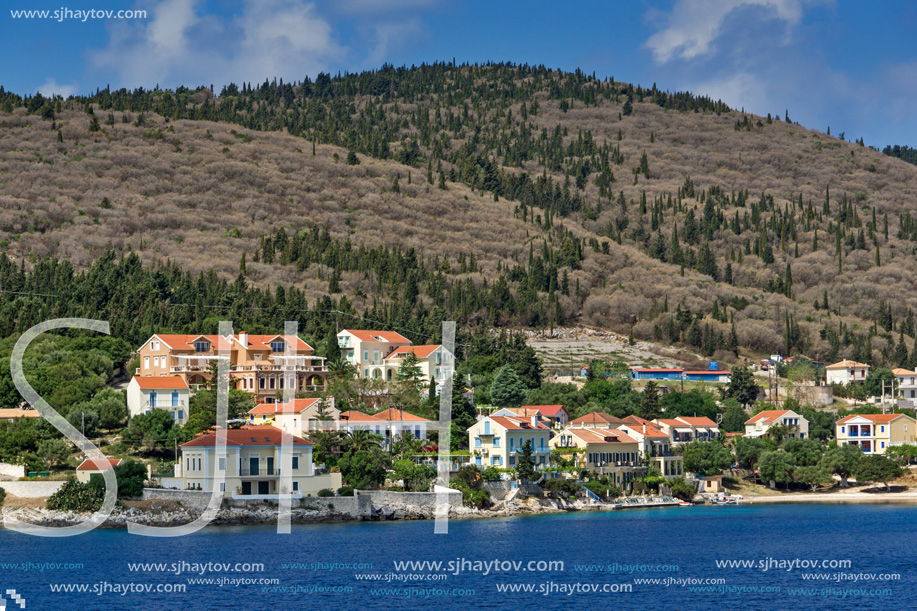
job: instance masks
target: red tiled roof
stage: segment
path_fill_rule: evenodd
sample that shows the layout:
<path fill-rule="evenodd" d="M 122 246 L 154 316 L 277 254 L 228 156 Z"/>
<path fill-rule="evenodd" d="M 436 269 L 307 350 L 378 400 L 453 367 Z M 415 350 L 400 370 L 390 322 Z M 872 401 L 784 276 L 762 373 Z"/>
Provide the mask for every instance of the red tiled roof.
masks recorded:
<path fill-rule="evenodd" d="M 417 346 L 403 346 L 395 348 L 391 353 L 384 357 L 385 359 L 398 358 L 403 358 L 412 352 L 418 358 L 427 358 L 442 345 L 419 345 Z"/>
<path fill-rule="evenodd" d="M 593 412 L 591 413 L 572 420 L 571 424 L 594 424 L 599 423 L 616 424 L 620 424 L 624 423 L 624 420 L 603 412 Z"/>
<path fill-rule="evenodd" d="M 625 424 L 638 425 L 642 425 L 655 426 L 652 421 L 647 420 L 640 417 L 634 414 L 626 417 L 622 420 Z"/>
<path fill-rule="evenodd" d="M 511 430 L 550 430 L 549 428 L 539 421 L 535 428 L 531 427 L 531 423 L 529 419 L 507 417 L 505 416 L 491 416 L 490 419 L 506 429 Z"/>
<path fill-rule="evenodd" d="M 194 341 L 198 339 L 203 338 L 210 342 L 214 351 L 219 349 L 220 335 L 200 335 L 158 334 L 153 337 L 157 337 L 173 350 L 194 350 Z M 270 342 L 274 339 L 285 339 L 284 335 L 248 335 L 246 349 L 271 352 Z M 296 351 L 311 351 L 312 347 L 296 336 Z M 233 336 L 234 341 L 230 342 L 229 349 L 236 350 L 241 345 L 238 334 Z"/>
<path fill-rule="evenodd" d="M 368 422 L 381 422 L 381 420 L 375 416 L 367 414 L 366 413 L 353 410 L 349 410 L 341 413 L 339 417 L 341 421 L 346 421 L 359 422 L 363 421 Z"/>
<path fill-rule="evenodd" d="M 35 410 L 25 410 L 13 408 L 0 409 L 0 419 L 7 418 L 40 418 L 41 414 Z"/>
<path fill-rule="evenodd" d="M 788 410 L 764 410 L 753 416 L 753 417 L 746 421 L 746 424 L 753 424 L 759 422 L 773 422 L 790 411 Z"/>
<path fill-rule="evenodd" d="M 138 387 L 145 390 L 156 389 L 187 389 L 189 388 L 185 380 L 179 376 L 157 376 L 155 377 L 134 377 L 133 379 L 137 381 Z"/>
<path fill-rule="evenodd" d="M 406 421 L 429 422 L 429 420 L 402 410 L 394 408 L 389 409 L 375 414 L 373 416 L 378 419 L 386 421 Z"/>
<path fill-rule="evenodd" d="M 562 411 L 566 411 L 563 405 L 531 405 L 529 406 L 521 406 L 521 409 L 534 410 L 540 411 L 542 415 L 549 416 L 557 416 Z"/>
<path fill-rule="evenodd" d="M 637 441 L 620 430 L 614 429 L 584 428 L 586 429 L 571 428 L 565 430 L 562 434 L 570 433 L 578 437 L 587 443 L 637 443 Z"/>
<path fill-rule="evenodd" d="M 839 369 L 851 367 L 858 368 L 869 367 L 868 364 L 861 363 L 854 361 L 845 359 L 841 361 L 827 366 L 826 369 Z"/>
<path fill-rule="evenodd" d="M 292 408 L 284 408 L 284 403 L 261 403 L 247 413 L 259 415 L 264 414 L 269 415 L 282 413 L 287 410 L 292 413 L 301 413 L 319 401 L 319 398 L 301 398 L 292 400 Z"/>
<path fill-rule="evenodd" d="M 644 437 L 655 438 L 671 438 L 659 429 L 653 423 L 644 425 L 644 424 L 637 425 L 631 424 L 626 424 L 627 428 L 634 433 Z"/>
<path fill-rule="evenodd" d="M 664 424 L 668 426 L 686 426 L 686 423 L 676 419 L 657 419 L 655 422 L 659 424 Z"/>
<path fill-rule="evenodd" d="M 365 330 L 344 329 L 344 330 L 362 341 L 396 343 L 406 343 L 411 344 L 410 340 L 395 332 L 391 331 Z"/>
<path fill-rule="evenodd" d="M 875 423 L 885 423 L 890 422 L 902 416 L 909 417 L 905 414 L 899 414 L 856 414 L 848 416 L 837 421 L 838 424 L 842 424 L 856 418 L 862 418 Z"/>
<path fill-rule="evenodd" d="M 715 422 L 710 419 L 706 417 L 679 417 L 675 420 L 678 420 L 687 423 L 692 426 L 699 427 L 716 427 L 718 426 Z"/>
<path fill-rule="evenodd" d="M 287 435 L 291 440 L 292 445 L 314 445 L 313 443 L 297 436 L 285 434 L 281 430 L 271 426 L 259 426 L 255 427 L 244 427 L 240 429 L 230 429 L 226 431 L 226 446 L 281 446 L 283 436 Z M 181 445 L 181 447 L 211 447 L 217 445 L 217 433 L 215 432 L 194 439 Z"/>
<path fill-rule="evenodd" d="M 110 464 L 112 468 L 118 466 L 123 462 L 122 459 L 112 459 L 97 461 L 86 459 L 75 469 L 78 471 L 100 471 L 105 468 L 105 464 L 106 462 Z"/>
<path fill-rule="evenodd" d="M 900 368 L 896 368 L 891 371 L 894 375 L 898 376 L 917 375 L 917 371 Z"/>

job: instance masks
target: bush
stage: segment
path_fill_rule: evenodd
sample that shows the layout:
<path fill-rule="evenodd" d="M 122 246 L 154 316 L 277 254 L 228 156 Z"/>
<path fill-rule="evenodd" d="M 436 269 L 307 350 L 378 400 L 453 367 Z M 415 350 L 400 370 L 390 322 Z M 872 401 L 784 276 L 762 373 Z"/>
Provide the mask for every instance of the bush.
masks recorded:
<path fill-rule="evenodd" d="M 5 489 L 1 488 L 0 489 L 0 508 L 4 505 L 6 493 Z"/>
<path fill-rule="evenodd" d="M 339 488 L 337 492 L 338 496 L 345 497 L 350 497 L 354 496 L 354 488 L 349 486 L 344 486 Z"/>
<path fill-rule="evenodd" d="M 493 467 L 489 467 L 481 473 L 482 479 L 486 481 L 499 481 L 501 478 L 501 472 L 497 468 Z"/>
<path fill-rule="evenodd" d="M 118 494 L 119 498 L 134 497 L 140 497 L 147 477 L 147 470 L 144 464 L 135 460 L 126 460 L 115 468 L 115 473 L 117 480 Z"/>
<path fill-rule="evenodd" d="M 318 491 L 318 496 L 321 497 L 333 497 L 334 495 L 334 491 L 329 488 L 325 488 Z"/>
<path fill-rule="evenodd" d="M 621 497 L 623 494 L 620 488 L 614 484 L 603 483 L 599 481 L 591 481 L 583 485 L 588 489 L 595 494 L 607 501 L 616 498 Z"/>
<path fill-rule="evenodd" d="M 575 480 L 563 478 L 557 478 L 555 479 L 546 479 L 541 485 L 544 490 L 549 493 L 564 496 L 574 495 L 577 491 L 578 487 Z"/>
<path fill-rule="evenodd" d="M 72 511 L 82 513 L 89 513 L 97 511 L 101 508 L 104 498 L 104 493 L 100 487 L 79 482 L 75 477 L 70 477 L 58 491 L 53 494 L 46 503 L 47 509 L 61 511 Z"/>

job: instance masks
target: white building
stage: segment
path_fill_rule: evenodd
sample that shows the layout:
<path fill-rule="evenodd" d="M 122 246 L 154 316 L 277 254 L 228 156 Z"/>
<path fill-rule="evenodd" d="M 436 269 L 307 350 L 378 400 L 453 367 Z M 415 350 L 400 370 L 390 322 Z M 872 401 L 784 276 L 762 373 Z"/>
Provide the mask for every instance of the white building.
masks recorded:
<path fill-rule="evenodd" d="M 337 430 L 340 412 L 334 405 L 334 397 L 326 397 L 324 405 L 324 420 L 319 417 L 322 406 L 322 400 L 318 398 L 307 398 L 295 399 L 287 403 L 262 403 L 249 411 L 249 425 L 270 425 L 297 436 L 304 436 L 311 432 Z"/>
<path fill-rule="evenodd" d="M 181 425 L 186 424 L 189 414 L 190 390 L 188 384 L 181 376 L 160 376 L 158 377 L 133 377 L 127 388 L 127 406 L 131 417 L 141 414 L 148 413 L 153 409 L 163 409 L 169 411 L 177 423 Z"/>
<path fill-rule="evenodd" d="M 358 376 L 391 381 L 395 379 L 398 371 L 407 356 L 412 353 L 419 361 L 417 365 L 418 373 L 422 381 L 427 381 L 433 378 L 439 385 L 445 376 L 442 365 L 445 359 L 445 350 L 442 345 L 422 345 L 414 346 L 411 341 L 395 332 L 387 331 L 361 330 L 345 329 L 338 334 L 338 343 L 342 353 L 342 357 L 356 369 Z"/>
<path fill-rule="evenodd" d="M 917 371 L 900 368 L 892 369 L 892 371 L 896 378 L 897 395 L 902 406 L 912 408 L 917 407 Z"/>
<path fill-rule="evenodd" d="M 765 410 L 756 414 L 745 423 L 745 437 L 761 437 L 766 435 L 771 427 L 778 425 L 782 425 L 788 428 L 787 438 L 808 438 L 809 421 L 792 410 Z"/>
<path fill-rule="evenodd" d="M 827 384 L 837 384 L 842 385 L 863 383 L 868 375 L 869 365 L 845 359 L 845 360 L 826 366 L 826 380 Z"/>

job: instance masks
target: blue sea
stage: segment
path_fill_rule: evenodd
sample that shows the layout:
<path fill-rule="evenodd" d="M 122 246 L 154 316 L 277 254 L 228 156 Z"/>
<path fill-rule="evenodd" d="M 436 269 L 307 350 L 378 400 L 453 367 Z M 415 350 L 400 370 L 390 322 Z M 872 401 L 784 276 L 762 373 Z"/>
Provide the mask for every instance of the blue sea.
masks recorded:
<path fill-rule="evenodd" d="M 12 590 L 27 610 L 192 609 L 489 609 L 539 610 L 672 609 L 915 609 L 912 585 L 917 572 L 912 558 L 917 507 L 886 505 L 745 506 L 650 509 L 450 521 L 448 535 L 434 535 L 434 521 L 335 523 L 293 526 L 292 534 L 277 534 L 275 526 L 209 527 L 192 536 L 150 539 L 118 530 L 100 530 L 70 538 L 41 538 L 0 530 L 0 591 L 9 609 L 18 609 Z"/>

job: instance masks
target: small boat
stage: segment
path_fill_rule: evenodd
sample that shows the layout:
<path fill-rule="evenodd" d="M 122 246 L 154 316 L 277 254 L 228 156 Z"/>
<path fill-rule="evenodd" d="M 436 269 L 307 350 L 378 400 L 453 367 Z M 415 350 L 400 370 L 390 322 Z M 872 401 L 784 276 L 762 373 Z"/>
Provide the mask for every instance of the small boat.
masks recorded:
<path fill-rule="evenodd" d="M 716 499 L 712 502 L 717 505 L 739 505 L 739 498 L 724 498 L 722 499 Z"/>
<path fill-rule="evenodd" d="M 687 501 L 678 499 L 678 505 L 684 507 L 688 506 L 692 506 L 695 504 L 694 503 Z"/>

